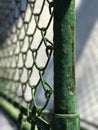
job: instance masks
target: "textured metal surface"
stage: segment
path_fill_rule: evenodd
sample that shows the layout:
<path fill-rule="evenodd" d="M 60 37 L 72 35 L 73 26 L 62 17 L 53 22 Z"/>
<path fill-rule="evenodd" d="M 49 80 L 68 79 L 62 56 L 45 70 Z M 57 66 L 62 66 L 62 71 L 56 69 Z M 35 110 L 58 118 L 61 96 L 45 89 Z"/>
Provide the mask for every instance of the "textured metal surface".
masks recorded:
<path fill-rule="evenodd" d="M 54 85 L 55 103 L 55 109 L 56 113 L 62 113 L 66 114 L 75 113 L 76 110 L 75 105 L 75 77 L 74 62 L 75 58 L 74 57 L 75 31 L 75 21 L 74 8 L 75 4 L 73 0 L 69 1 L 62 1 L 62 2 L 58 0 L 59 1 L 55 1 L 55 7 L 56 9 L 54 17 L 55 17 L 54 20 Z"/>
<path fill-rule="evenodd" d="M 75 1 L 73 0 L 64 1 L 66 0 L 59 1 L 61 0 L 55 0 L 54 3 L 54 107 L 55 113 L 53 121 L 53 130 L 62 130 L 60 129 L 69 130 L 79 130 L 79 116 L 80 115 L 76 114 L 76 95 L 75 76 Z"/>

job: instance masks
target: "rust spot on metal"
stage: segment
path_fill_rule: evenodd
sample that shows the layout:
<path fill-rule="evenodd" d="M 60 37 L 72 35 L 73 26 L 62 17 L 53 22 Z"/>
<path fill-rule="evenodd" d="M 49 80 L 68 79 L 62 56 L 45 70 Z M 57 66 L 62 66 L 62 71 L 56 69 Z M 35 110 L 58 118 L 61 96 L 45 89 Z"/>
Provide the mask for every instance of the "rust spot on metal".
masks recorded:
<path fill-rule="evenodd" d="M 74 85 L 73 87 L 70 87 L 70 92 L 74 93 L 75 89 Z"/>
<path fill-rule="evenodd" d="M 67 109 L 66 109 L 63 114 L 68 114 L 69 113 Z"/>
<path fill-rule="evenodd" d="M 74 31 L 74 26 L 71 26 L 71 30 Z"/>
<path fill-rule="evenodd" d="M 72 75 L 74 81 L 75 79 L 75 65 L 74 52 L 74 40 L 72 43 Z"/>
<path fill-rule="evenodd" d="M 59 110 L 55 112 L 58 114 L 68 114 L 68 109 L 64 110 Z"/>

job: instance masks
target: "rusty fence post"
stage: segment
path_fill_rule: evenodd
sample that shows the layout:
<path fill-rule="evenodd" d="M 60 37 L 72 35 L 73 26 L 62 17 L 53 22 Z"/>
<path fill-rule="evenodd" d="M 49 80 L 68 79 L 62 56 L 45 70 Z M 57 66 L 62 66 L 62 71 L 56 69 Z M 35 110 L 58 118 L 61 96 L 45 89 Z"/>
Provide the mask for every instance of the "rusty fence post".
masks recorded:
<path fill-rule="evenodd" d="M 55 112 L 52 124 L 52 129 L 55 130 L 79 130 L 79 115 L 76 111 L 76 95 L 75 76 L 75 0 L 54 0 L 54 114 Z"/>

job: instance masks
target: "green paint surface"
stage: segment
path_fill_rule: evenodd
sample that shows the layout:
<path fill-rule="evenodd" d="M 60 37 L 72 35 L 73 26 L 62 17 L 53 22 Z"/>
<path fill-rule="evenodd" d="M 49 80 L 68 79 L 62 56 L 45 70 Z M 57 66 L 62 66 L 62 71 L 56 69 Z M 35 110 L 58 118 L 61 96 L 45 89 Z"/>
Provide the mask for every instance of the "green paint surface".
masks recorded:
<path fill-rule="evenodd" d="M 55 4 L 54 17 L 54 98 L 55 108 L 55 112 L 59 114 L 71 114 L 76 112 L 76 105 L 75 81 L 75 67 L 74 69 L 75 62 L 74 53 L 75 53 L 74 49 L 75 45 L 75 13 L 74 15 L 75 4 L 74 0 L 54 0 Z"/>
<path fill-rule="evenodd" d="M 76 95 L 75 76 L 75 0 L 54 0 L 54 109 L 55 113 L 54 118 L 52 124 L 52 130 L 79 130 L 79 114 L 77 114 L 76 109 Z"/>

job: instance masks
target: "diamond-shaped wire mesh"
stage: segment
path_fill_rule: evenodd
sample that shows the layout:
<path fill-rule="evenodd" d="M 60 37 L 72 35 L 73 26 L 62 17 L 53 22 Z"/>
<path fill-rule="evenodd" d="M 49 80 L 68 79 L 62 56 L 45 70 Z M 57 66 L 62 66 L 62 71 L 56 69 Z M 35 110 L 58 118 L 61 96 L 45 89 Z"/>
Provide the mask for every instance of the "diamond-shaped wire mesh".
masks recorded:
<path fill-rule="evenodd" d="M 52 55 L 53 49 L 53 28 L 52 30 L 53 22 L 53 11 L 51 6 L 52 1 L 50 0 L 37 0 L 1 0 L 0 3 L 0 93 L 4 95 L 7 98 L 11 99 L 12 104 L 14 101 L 19 103 L 20 105 L 25 107 L 25 109 L 36 109 L 36 113 L 37 113 L 39 117 L 41 114 L 46 108 L 50 99 L 51 95 L 53 91 L 50 83 L 44 79 L 44 76 L 45 70 Z M 42 93 L 41 97 L 42 95 L 43 100 L 40 107 L 40 104 L 38 100 L 37 93 L 39 86 Z"/>

